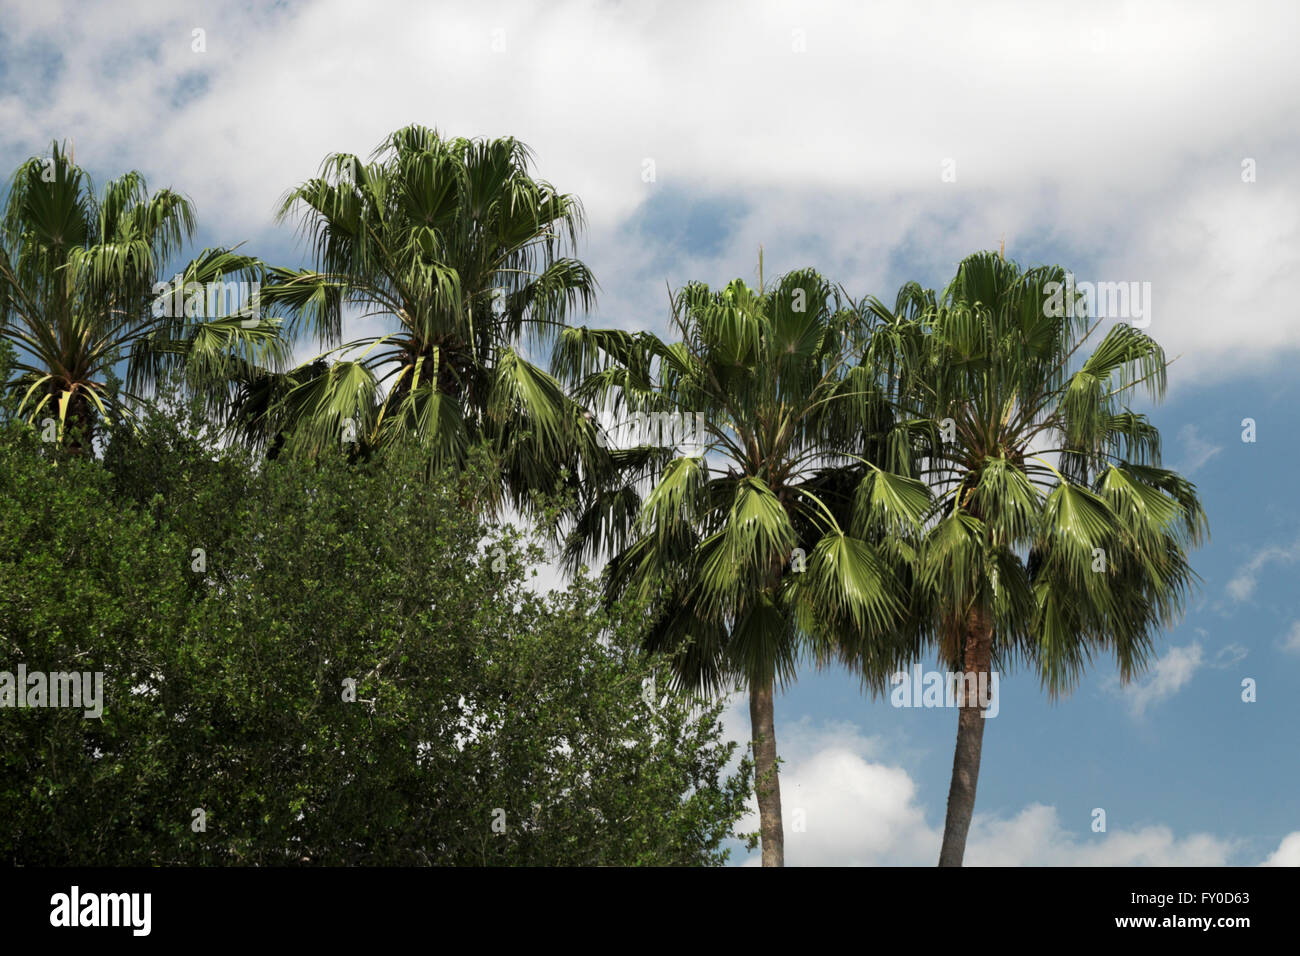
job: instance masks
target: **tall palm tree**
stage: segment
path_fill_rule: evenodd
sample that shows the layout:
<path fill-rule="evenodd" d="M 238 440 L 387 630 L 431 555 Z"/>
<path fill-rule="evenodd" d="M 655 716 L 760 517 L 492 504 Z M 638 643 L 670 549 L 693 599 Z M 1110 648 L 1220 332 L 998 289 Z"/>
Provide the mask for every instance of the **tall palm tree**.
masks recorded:
<path fill-rule="evenodd" d="M 589 488 L 576 513 L 565 556 L 575 566 L 603 552 L 611 555 L 604 577 L 608 598 L 629 594 L 658 601 L 646 648 L 669 656 L 677 686 L 714 694 L 742 686 L 748 690 L 764 866 L 783 866 L 784 848 L 773 700 L 774 690 L 793 680 L 800 656 L 809 651 L 821 661 L 850 646 L 869 679 L 881 682 L 907 654 L 902 641 L 910 555 L 876 530 L 894 521 L 899 499 L 913 502 L 925 491 L 915 479 L 899 478 L 888 465 L 890 454 L 911 454 L 907 435 L 899 435 L 877 378 L 854 358 L 869 330 L 824 279 L 813 271 L 792 272 L 767 289 L 756 290 L 737 279 L 718 292 L 692 283 L 672 297 L 672 344 L 648 332 L 570 328 L 561 333 L 553 368 L 592 409 L 640 424 L 643 444 L 618 452 L 627 480 Z M 661 438 L 665 414 L 678 433 Z"/>
<path fill-rule="evenodd" d="M 252 375 L 244 384 L 237 426 L 245 438 L 310 453 L 347 435 L 367 449 L 415 441 L 427 448 L 433 465 L 460 465 L 471 448 L 486 446 L 496 454 L 503 476 L 493 508 L 505 500 L 526 509 L 533 491 L 555 491 L 598 466 L 602 457 L 594 429 L 551 375 L 528 360 L 521 348 L 547 347 L 571 310 L 592 305 L 596 286 L 588 267 L 563 253 L 573 248 L 584 220 L 579 200 L 530 175 L 530 150 L 515 140 L 444 139 L 434 130 L 413 125 L 390 135 L 367 162 L 349 153 L 327 157 L 320 175 L 289 191 L 282 204 L 280 218 L 298 215 L 315 257 L 311 269 L 276 269 L 263 300 L 290 310 L 332 349 L 284 375 Z M 340 344 L 345 306 L 352 306 L 362 319 L 378 317 L 387 325 L 383 332 Z"/>
<path fill-rule="evenodd" d="M 1127 405 L 1138 389 L 1156 401 L 1164 394 L 1167 361 L 1154 339 L 1128 324 L 1116 324 L 1096 341 L 1101 320 L 1088 318 L 1081 302 L 1058 308 L 1066 276 L 1059 267 L 1022 268 L 997 253 L 978 253 L 961 261 L 955 278 L 939 298 L 913 284 L 903 288 L 894 310 L 873 299 L 868 308 L 885 330 L 877 340 L 894 354 L 894 400 L 919 424 L 921 475 L 932 495 L 932 506 L 900 533 L 917 547 L 917 602 L 928 610 L 922 629 L 952 671 L 970 676 L 957 687 L 958 731 L 939 865 L 961 865 L 974 806 L 984 727 L 980 680 L 1019 659 L 1034 667 L 1052 699 L 1071 690 L 1095 655 L 1114 654 L 1122 681 L 1144 671 L 1158 632 L 1176 621 L 1195 577 L 1186 554 L 1208 530 L 1194 485 L 1160 465 L 1160 435 L 1146 416 Z"/>
<path fill-rule="evenodd" d="M 32 422 L 57 420 L 59 438 L 76 452 L 91 446 L 98 423 L 127 419 L 163 372 L 183 368 L 185 383 L 218 405 L 237 371 L 249 365 L 272 366 L 287 354 L 274 319 L 261 316 L 256 301 L 209 303 L 206 291 L 214 283 L 242 282 L 254 296 L 263 270 L 259 260 L 224 249 L 208 249 L 169 277 L 166 266 L 194 230 L 194 213 L 189 200 L 168 188 L 150 194 L 143 176 L 133 171 L 109 182 L 97 196 L 89 176 L 75 164 L 69 151 L 54 143 L 49 158 L 33 157 L 18 167 L 10 183 L 0 233 L 0 334 L 15 347 L 17 376 L 5 385 L 21 391 L 20 416 Z M 124 387 L 113 369 L 122 361 L 127 362 Z"/>

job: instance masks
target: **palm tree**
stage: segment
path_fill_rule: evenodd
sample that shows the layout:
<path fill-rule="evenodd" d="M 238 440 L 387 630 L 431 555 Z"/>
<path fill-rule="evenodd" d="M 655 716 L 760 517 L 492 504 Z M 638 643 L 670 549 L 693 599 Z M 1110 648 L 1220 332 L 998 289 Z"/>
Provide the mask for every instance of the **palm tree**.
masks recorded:
<path fill-rule="evenodd" d="M 309 454 L 349 436 L 364 450 L 416 441 L 428 451 L 432 466 L 462 465 L 471 447 L 492 449 L 503 473 L 491 510 L 505 500 L 527 509 L 533 492 L 558 490 L 601 465 L 595 431 L 553 378 L 528 360 L 518 347 L 546 347 L 573 308 L 592 305 L 596 281 L 583 263 L 562 253 L 575 246 L 583 221 L 579 200 L 530 175 L 531 152 L 517 140 L 444 139 L 434 130 L 412 125 L 389 136 L 368 162 L 345 152 L 328 156 L 319 175 L 288 192 L 279 217 L 299 214 L 315 260 L 311 269 L 276 269 L 263 300 L 288 309 L 311 328 L 330 350 L 284 375 L 252 374 L 244 384 L 236 426 L 246 439 Z M 340 345 L 344 306 L 354 307 L 362 319 L 381 317 L 387 329 Z"/>
<path fill-rule="evenodd" d="M 872 299 L 867 309 L 885 329 L 878 339 L 894 352 L 894 399 L 917 423 L 924 477 L 933 503 L 902 535 L 917 546 L 917 604 L 928 609 L 922 629 L 951 671 L 966 675 L 957 688 L 958 731 L 939 865 L 961 865 L 974 806 L 987 700 L 979 690 L 990 673 L 1020 659 L 1035 667 L 1052 700 L 1072 689 L 1096 654 L 1114 654 L 1122 681 L 1144 671 L 1158 630 L 1175 622 L 1195 577 L 1186 554 L 1208 530 L 1193 484 L 1160 465 L 1160 434 L 1147 417 L 1126 404 L 1139 387 L 1155 401 L 1164 394 L 1167 361 L 1154 339 L 1128 324 L 1114 324 L 1084 359 L 1082 349 L 1102 324 L 1076 302 L 1059 309 L 1066 274 L 1058 267 L 1023 269 L 994 252 L 967 257 L 941 297 L 907 285 L 893 310 Z"/>
<path fill-rule="evenodd" d="M 0 231 L 0 334 L 14 346 L 16 377 L 5 385 L 22 393 L 18 415 L 31 422 L 56 421 L 60 440 L 77 453 L 92 445 L 97 424 L 127 420 L 161 373 L 183 369 L 185 385 L 219 405 L 239 368 L 274 364 L 286 354 L 274 320 L 260 316 L 256 302 L 209 301 L 206 290 L 239 282 L 254 294 L 263 269 L 259 260 L 224 249 L 207 249 L 166 282 L 166 265 L 194 231 L 194 213 L 189 200 L 168 188 L 151 194 L 142 175 L 133 171 L 109 182 L 97 197 L 89 176 L 74 163 L 71 153 L 54 142 L 49 158 L 33 157 L 18 167 L 11 181 Z M 126 360 L 124 388 L 114 368 Z"/>
<path fill-rule="evenodd" d="M 605 552 L 611 555 L 604 577 L 608 599 L 630 594 L 658 602 L 645 647 L 668 656 L 678 687 L 715 694 L 743 686 L 749 693 L 763 866 L 783 866 L 784 850 L 773 699 L 774 690 L 793 681 L 801 654 L 808 651 L 822 661 L 849 647 L 868 679 L 880 682 L 907 653 L 904 644 L 890 640 L 904 633 L 909 556 L 875 531 L 894 521 L 899 499 L 913 502 L 925 492 L 919 481 L 897 477 L 887 465 L 891 453 L 911 454 L 871 370 L 853 361 L 869 330 L 815 271 L 792 272 L 765 290 L 754 291 L 739 279 L 716 292 L 697 282 L 672 297 L 672 328 L 678 340 L 669 344 L 650 333 L 570 328 L 561 333 L 553 368 L 592 409 L 638 423 L 643 445 L 615 452 L 627 480 L 588 488 L 577 509 L 565 556 L 571 567 Z"/>

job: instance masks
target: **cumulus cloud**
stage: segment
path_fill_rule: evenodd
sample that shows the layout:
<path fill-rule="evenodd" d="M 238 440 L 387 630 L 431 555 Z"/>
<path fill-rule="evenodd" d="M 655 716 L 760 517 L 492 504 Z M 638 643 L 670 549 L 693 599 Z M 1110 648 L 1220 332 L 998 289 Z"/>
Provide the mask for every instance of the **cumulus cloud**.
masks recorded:
<path fill-rule="evenodd" d="M 1291 833 L 1284 837 L 1276 850 L 1260 865 L 1267 866 L 1300 866 L 1300 830 Z"/>
<path fill-rule="evenodd" d="M 927 826 L 923 809 L 917 801 L 916 785 L 904 769 L 871 758 L 881 750 L 880 740 L 862 735 L 855 725 L 841 721 L 817 724 L 808 717 L 777 727 L 778 750 L 783 759 L 781 783 L 787 862 L 791 865 L 831 865 L 856 866 L 922 862 L 928 856 L 938 857 L 937 835 Z M 748 724 L 743 699 L 736 700 L 729 709 L 726 724 L 734 739 L 748 741 Z M 757 802 L 751 800 L 750 814 L 740 823 L 740 831 L 758 830 Z"/>
<path fill-rule="evenodd" d="M 11 165 L 57 138 L 75 137 L 78 157 L 109 171 L 137 167 L 192 194 L 215 241 L 285 242 L 269 219 L 276 200 L 336 149 L 367 153 L 396 127 L 419 121 L 458 135 L 516 135 L 535 148 L 541 174 L 584 198 L 592 225 L 588 257 L 604 284 L 603 322 L 651 326 L 663 317 L 663 283 L 751 275 L 760 240 L 777 271 L 813 263 L 855 291 L 890 298 L 901 279 L 942 282 L 961 254 L 1006 240 L 1009 253 L 1041 248 L 1094 271 L 1080 279 L 1153 283 L 1153 334 L 1183 359 L 1176 382 L 1254 371 L 1300 346 L 1281 288 L 1300 262 L 1300 197 L 1282 171 L 1295 159 L 1294 89 L 1300 70 L 1290 47 L 1300 10 L 1286 2 L 1262 4 L 1253 18 L 1213 4 L 1104 2 L 1044 8 L 1028 19 L 1017 3 L 855 6 L 816 0 L 748 4 L 743 17 L 725 6 L 664 2 L 613 5 L 597 0 L 555 3 L 386 4 L 382 16 L 344 0 L 242 8 L 156 1 L 123 10 L 51 1 L 9 10 L 0 50 L 6 81 L 0 99 L 0 153 Z M 665 227 L 630 233 L 637 211 L 670 195 L 669 217 L 728 206 L 716 242 L 700 247 Z M 1243 182 L 1241 163 L 1255 163 L 1255 182 Z M 194 51 L 195 29 L 205 30 L 204 52 Z"/>
<path fill-rule="evenodd" d="M 966 865 L 1011 866 L 1227 866 L 1236 845 L 1233 841 L 1202 833 L 1178 838 L 1168 826 L 1154 825 L 1133 829 L 1116 829 L 1094 834 L 1088 827 L 1071 832 L 1063 826 L 1054 807 L 1034 803 L 1007 820 L 978 813 L 974 818 L 968 842 Z"/>
<path fill-rule="evenodd" d="M 806 716 L 776 730 L 783 761 L 781 780 L 787 865 L 798 866 L 935 865 L 942 837 L 942 801 L 922 801 L 910 773 L 888 757 L 882 740 L 863 735 L 856 725 L 843 721 L 818 723 Z M 1242 841 L 1202 832 L 1179 836 L 1168 825 L 1113 826 L 1102 834 L 1091 831 L 1092 816 L 1071 827 L 1061 820 L 1057 807 L 1033 803 L 1010 816 L 977 811 L 969 833 L 965 864 L 977 866 L 1229 866 L 1242 853 Z M 749 738 L 742 697 L 733 700 L 724 718 L 728 733 L 743 742 Z M 1286 838 L 1269 860 L 1287 866 L 1300 849 L 1300 832 Z M 740 830 L 757 830 L 757 808 L 753 805 Z M 745 865 L 759 865 L 757 853 Z"/>

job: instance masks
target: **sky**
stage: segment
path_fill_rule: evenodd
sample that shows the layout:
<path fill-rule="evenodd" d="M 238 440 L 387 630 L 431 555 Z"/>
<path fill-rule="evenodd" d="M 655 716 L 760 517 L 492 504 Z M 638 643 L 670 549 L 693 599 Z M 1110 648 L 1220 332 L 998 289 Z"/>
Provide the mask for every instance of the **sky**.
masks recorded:
<path fill-rule="evenodd" d="M 0 3 L 0 171 L 67 140 L 98 183 L 130 169 L 191 196 L 199 213 L 198 248 L 235 245 L 280 265 L 306 263 L 294 226 L 273 221 L 277 200 L 337 150 L 367 155 L 393 130 L 417 122 L 454 136 L 516 136 L 534 149 L 538 174 L 582 199 L 589 225 L 578 251 L 602 286 L 589 325 L 665 330 L 667 287 L 755 278 L 760 244 L 767 276 L 812 265 L 852 292 L 890 300 L 905 280 L 940 288 L 966 253 L 1002 246 L 1021 264 L 1059 263 L 1083 280 L 1150 283 L 1149 332 L 1174 356 L 1166 402 L 1150 410 L 1165 439 L 1165 460 L 1199 485 L 1213 536 L 1193 557 L 1202 582 L 1182 622 L 1164 635 L 1147 675 L 1121 687 L 1113 660 L 1098 660 L 1073 694 L 1051 703 L 1030 674 L 1003 674 L 998 715 L 987 725 L 968 865 L 1300 865 L 1300 693 L 1300 543 L 1298 381 L 1300 326 L 1290 294 L 1300 270 L 1300 60 L 1293 56 L 1300 6 L 1293 3 L 924 3 L 657 2 L 451 3 L 395 2 L 78 4 L 44 0 L 39 4 Z M 931 865 L 937 860 L 956 729 L 955 710 L 897 707 L 865 696 L 850 673 L 807 667 L 775 707 L 789 865 Z M 748 740 L 747 705 L 737 698 L 725 712 L 729 734 Z M 757 863 L 737 845 L 734 863 Z"/>

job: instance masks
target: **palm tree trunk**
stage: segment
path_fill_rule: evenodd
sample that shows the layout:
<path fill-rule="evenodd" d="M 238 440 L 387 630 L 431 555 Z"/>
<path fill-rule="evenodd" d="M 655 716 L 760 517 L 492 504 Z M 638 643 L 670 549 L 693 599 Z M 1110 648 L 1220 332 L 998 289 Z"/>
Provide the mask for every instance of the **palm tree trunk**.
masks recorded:
<path fill-rule="evenodd" d="M 973 699 L 967 694 L 968 682 L 962 679 L 958 691 L 958 728 L 939 866 L 962 866 L 968 832 L 973 815 L 980 764 L 985 720 L 978 690 Z M 964 645 L 963 664 L 965 672 L 977 675 L 976 689 L 989 686 L 992 634 L 991 619 L 983 609 L 975 608 L 968 615 Z"/>
<path fill-rule="evenodd" d="M 765 685 L 750 687 L 750 716 L 756 775 L 756 789 L 759 808 L 762 863 L 764 867 L 784 867 L 784 846 L 781 804 L 774 725 L 773 685 L 770 678 Z"/>
<path fill-rule="evenodd" d="M 64 431 L 67 438 L 66 447 L 73 454 L 79 456 L 84 455 L 88 446 L 93 452 L 93 421 L 88 401 L 75 393 L 69 403 L 64 423 Z"/>

